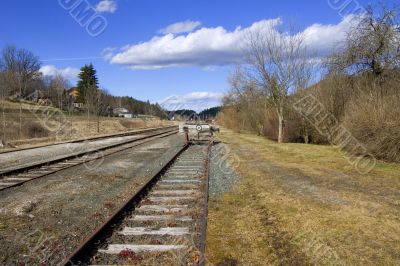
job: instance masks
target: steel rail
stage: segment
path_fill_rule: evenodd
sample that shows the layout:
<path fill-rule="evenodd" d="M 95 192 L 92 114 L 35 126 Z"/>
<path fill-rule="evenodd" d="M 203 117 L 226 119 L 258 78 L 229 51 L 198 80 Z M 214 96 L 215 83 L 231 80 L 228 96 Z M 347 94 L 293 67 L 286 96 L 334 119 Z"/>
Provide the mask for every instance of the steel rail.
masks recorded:
<path fill-rule="evenodd" d="M 147 136 L 126 142 L 122 143 L 114 144 L 111 146 L 103 147 L 99 149 L 89 152 L 84 152 L 80 157 L 88 154 L 92 154 L 97 152 L 114 148 L 120 146 L 125 145 L 130 143 L 135 143 L 135 145 L 116 150 L 105 155 L 107 156 L 138 146 L 154 140 L 154 138 L 163 138 L 177 133 L 176 129 L 171 131 L 163 132 L 148 136 Z M 14 184 L 1 188 L 0 187 L 0 191 L 19 186 L 30 181 L 64 170 L 82 164 L 99 159 L 99 157 L 94 158 L 89 158 L 75 163 L 70 165 L 65 165 L 65 167 L 51 170 L 51 171 L 32 178 L 28 180 L 20 181 Z M 11 171 L 11 174 L 19 173 L 22 172 L 43 166 L 44 165 L 55 164 L 73 158 L 79 157 L 80 156 L 72 155 L 67 158 L 59 159 L 48 162 L 38 164 L 38 166 L 30 166 L 27 168 L 20 168 L 15 171 Z M 135 142 L 141 141 L 141 140 L 148 140 L 144 142 L 136 143 Z"/>
<path fill-rule="evenodd" d="M 0 151 L 0 155 L 3 154 L 7 154 L 15 152 L 29 150 L 46 147 L 54 146 L 71 143 L 79 143 L 87 141 L 91 141 L 105 139 L 115 137 L 128 136 L 140 134 L 159 130 L 177 127 L 177 126 L 173 125 L 175 126 L 160 127 L 152 128 L 143 128 L 136 130 L 129 131 L 111 134 L 102 135 L 98 136 L 91 137 L 78 139 L 74 140 L 68 140 L 54 143 L 46 144 L 30 147 L 21 148 L 17 148 L 5 151 Z"/>
<path fill-rule="evenodd" d="M 182 152 L 186 150 L 189 145 L 187 142 L 159 171 L 144 184 L 126 201 L 121 205 L 119 209 L 115 212 L 88 237 L 59 265 L 67 266 L 78 265 L 87 259 L 88 255 L 93 251 L 93 247 L 102 240 L 108 237 L 112 234 L 112 230 L 109 229 L 115 225 L 122 221 L 126 213 L 130 211 L 134 207 L 132 206 L 136 204 L 147 195 L 150 189 L 158 180 L 161 176 L 163 174 Z"/>
<path fill-rule="evenodd" d="M 206 263 L 205 251 L 206 245 L 206 233 L 207 229 L 208 209 L 209 187 L 209 173 L 211 153 L 211 149 L 213 145 L 213 139 L 211 139 L 208 144 L 207 154 L 206 159 L 206 164 L 204 172 L 205 186 L 205 192 L 203 210 L 203 215 L 201 229 L 200 243 L 199 247 L 200 255 L 200 259 L 198 263 L 199 266 L 204 266 Z"/>
<path fill-rule="evenodd" d="M 148 138 L 152 136 L 155 136 L 174 131 L 177 131 L 175 130 L 171 130 L 167 131 L 148 136 L 146 136 L 131 140 L 123 141 L 109 145 L 91 149 L 83 151 L 77 152 L 60 157 L 56 159 L 49 160 L 37 163 L 33 163 L 29 165 L 26 165 L 22 167 L 17 167 L 0 171 L 0 176 L 4 176 L 21 172 L 23 172 L 30 169 L 36 168 L 53 163 L 55 163 L 73 158 L 79 157 L 81 156 L 90 154 L 96 152 L 101 151 L 126 144 L 134 142 Z M 158 129 L 161 130 L 163 129 Z"/>

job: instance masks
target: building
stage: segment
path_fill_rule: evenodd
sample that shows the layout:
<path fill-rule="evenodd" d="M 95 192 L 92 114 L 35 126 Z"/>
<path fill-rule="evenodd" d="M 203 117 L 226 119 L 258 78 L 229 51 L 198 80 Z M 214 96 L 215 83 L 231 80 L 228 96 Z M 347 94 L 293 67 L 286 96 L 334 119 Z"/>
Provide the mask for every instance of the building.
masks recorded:
<path fill-rule="evenodd" d="M 77 99 L 79 92 L 77 88 L 75 87 L 72 88 L 68 90 L 68 95 L 70 96 L 71 100 L 71 106 L 77 109 L 81 109 L 85 106 L 84 105 L 82 102 L 78 102 Z"/>
<path fill-rule="evenodd" d="M 129 110 L 125 108 L 119 107 L 118 108 L 114 108 L 113 111 L 113 115 L 119 117 L 129 118 L 133 118 L 133 114 L 129 112 Z"/>
<path fill-rule="evenodd" d="M 79 90 L 78 92 L 77 88 L 74 87 L 72 88 L 68 91 L 69 96 L 74 97 L 72 98 L 77 98 L 79 94 Z"/>

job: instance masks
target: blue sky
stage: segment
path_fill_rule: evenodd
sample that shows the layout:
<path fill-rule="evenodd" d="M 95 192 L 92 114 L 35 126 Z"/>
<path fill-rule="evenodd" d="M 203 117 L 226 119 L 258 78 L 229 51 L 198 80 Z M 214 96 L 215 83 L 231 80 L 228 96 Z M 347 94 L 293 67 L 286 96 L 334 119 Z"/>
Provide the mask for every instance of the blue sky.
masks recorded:
<path fill-rule="evenodd" d="M 262 26 L 278 18 L 281 23 L 293 22 L 299 29 L 307 31 L 310 46 L 323 53 L 338 41 L 349 24 L 346 20 L 348 13 L 352 13 L 357 4 L 364 5 L 375 2 L 356 0 L 345 6 L 341 6 L 345 1 L 337 0 L 281 1 L 251 0 L 157 0 L 90 0 L 82 2 L 82 0 L 2 0 L 0 22 L 0 47 L 10 44 L 29 49 L 41 58 L 44 73 L 50 75 L 57 71 L 63 74 L 74 82 L 74 76 L 79 68 L 86 63 L 92 62 L 98 71 L 100 85 L 115 95 L 128 95 L 143 100 L 158 101 L 185 102 L 197 109 L 218 104 L 218 100 L 229 87 L 226 77 L 235 62 L 240 61 L 237 48 L 241 40 L 241 32 L 256 23 Z M 107 24 L 102 33 L 95 37 L 76 21 L 76 16 L 70 14 L 71 9 L 62 8 L 72 3 L 90 6 L 98 11 L 92 16 L 100 16 Z"/>

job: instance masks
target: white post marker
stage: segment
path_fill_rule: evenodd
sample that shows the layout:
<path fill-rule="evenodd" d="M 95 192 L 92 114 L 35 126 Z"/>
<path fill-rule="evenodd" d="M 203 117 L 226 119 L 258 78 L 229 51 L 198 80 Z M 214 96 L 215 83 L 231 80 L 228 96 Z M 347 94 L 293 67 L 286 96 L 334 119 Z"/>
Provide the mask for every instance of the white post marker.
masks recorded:
<path fill-rule="evenodd" d="M 202 126 L 200 125 L 196 125 L 196 129 L 198 132 L 198 141 L 200 137 L 200 135 L 199 135 L 202 129 Z"/>

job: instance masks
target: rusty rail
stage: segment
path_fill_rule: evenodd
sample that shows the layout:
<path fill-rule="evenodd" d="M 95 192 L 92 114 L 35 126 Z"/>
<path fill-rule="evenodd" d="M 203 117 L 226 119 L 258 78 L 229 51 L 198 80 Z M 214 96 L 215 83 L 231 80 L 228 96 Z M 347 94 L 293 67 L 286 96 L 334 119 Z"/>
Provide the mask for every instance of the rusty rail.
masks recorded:
<path fill-rule="evenodd" d="M 58 159 L 44 162 L 19 168 L 4 172 L 0 172 L 0 179 L 11 175 L 25 172 L 32 169 L 39 168 L 46 165 L 50 165 L 84 156 L 84 155 L 93 154 L 97 152 L 107 150 L 131 143 L 133 143 L 148 139 L 147 141 L 138 143 L 137 145 L 141 145 L 153 140 L 153 138 L 158 137 L 166 137 L 171 135 L 176 134 L 177 130 L 170 130 L 143 137 L 137 139 L 123 142 L 100 148 L 89 151 L 85 151 L 78 154 L 74 154 Z M 21 181 L 6 187 L 0 188 L 0 191 L 14 187 L 19 186 L 23 184 L 31 181 L 66 169 L 75 166 L 99 159 L 100 158 L 90 158 L 86 160 L 80 161 L 62 168 L 57 168 L 50 171 L 52 172 L 45 173 L 37 176 L 25 181 Z M 132 146 L 128 146 L 111 152 L 104 156 L 107 156 L 132 148 Z"/>
<path fill-rule="evenodd" d="M 140 129 L 123 132 L 116 133 L 112 134 L 101 135 L 92 137 L 70 140 L 62 141 L 54 143 L 39 145 L 31 147 L 20 148 L 16 148 L 9 150 L 4 151 L 0 150 L 0 154 L 6 154 L 20 151 L 29 150 L 40 148 L 65 144 L 72 143 L 78 143 L 88 141 L 100 140 L 103 139 L 115 137 L 119 137 L 135 135 L 150 132 L 165 129 L 178 127 L 174 125 L 172 126 L 161 127 L 151 128 L 140 128 Z"/>
<path fill-rule="evenodd" d="M 73 251 L 60 265 L 66 266 L 79 265 L 87 261 L 90 261 L 90 257 L 93 255 L 97 245 L 112 235 L 113 229 L 123 222 L 124 218 L 131 213 L 140 201 L 146 198 L 152 187 L 158 182 L 161 177 L 184 151 L 192 144 L 189 142 L 182 146 L 176 154 L 152 177 L 143 185 L 126 201 L 122 205 L 109 219 L 102 224 Z M 213 139 L 208 144 L 206 155 L 204 174 L 204 194 L 201 225 L 201 234 L 198 246 L 200 254 L 200 257 L 197 265 L 201 266 L 205 265 L 205 257 L 206 237 L 208 210 L 208 203 L 209 173 L 209 169 L 211 157 L 211 149 L 213 145 Z"/>
<path fill-rule="evenodd" d="M 95 232 L 88 237 L 74 250 L 72 254 L 67 257 L 61 264 L 65 266 L 71 266 L 76 265 L 84 261 L 93 250 L 93 246 L 95 246 L 97 242 L 108 237 L 111 232 L 110 227 L 115 224 L 121 221 L 124 216 L 128 212 L 132 209 L 134 204 L 139 202 L 143 198 L 147 195 L 149 189 L 157 182 L 161 175 L 189 145 L 190 144 L 186 143 L 158 172 L 143 185 L 139 189 L 139 190 L 126 201 L 122 205 L 110 218 L 97 228 Z"/>
<path fill-rule="evenodd" d="M 207 225 L 208 213 L 208 209 L 209 187 L 209 170 L 211 154 L 211 149 L 213 145 L 213 139 L 211 139 L 208 144 L 207 154 L 206 159 L 204 176 L 205 182 L 205 192 L 202 223 L 201 230 L 201 234 L 199 250 L 200 252 L 200 259 L 198 265 L 201 266 L 205 265 L 206 260 L 205 256 L 206 238 Z"/>

